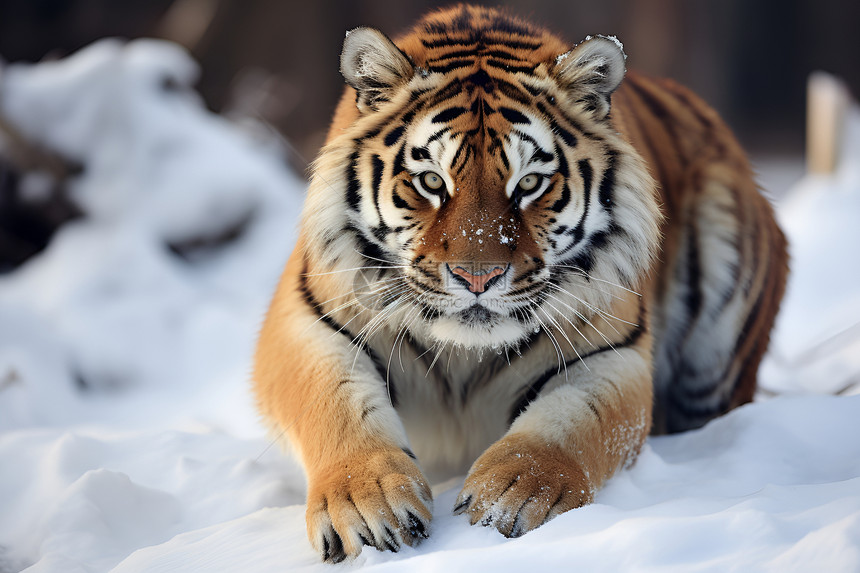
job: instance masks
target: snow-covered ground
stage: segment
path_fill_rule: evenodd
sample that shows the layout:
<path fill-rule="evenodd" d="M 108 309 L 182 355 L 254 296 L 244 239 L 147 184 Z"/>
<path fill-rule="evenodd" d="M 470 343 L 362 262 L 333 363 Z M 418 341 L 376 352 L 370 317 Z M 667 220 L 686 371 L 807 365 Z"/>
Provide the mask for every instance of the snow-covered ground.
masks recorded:
<path fill-rule="evenodd" d="M 279 571 L 332 570 L 319 562 L 305 537 L 302 470 L 268 441 L 257 421 L 247 386 L 256 329 L 292 243 L 304 184 L 281 163 L 271 143 L 242 131 L 205 111 L 191 89 L 197 66 L 181 51 L 170 44 L 102 42 L 66 60 L 34 66 L 7 66 L 0 76 L 0 111 L 29 138 L 86 166 L 71 190 L 88 215 L 62 228 L 47 250 L 11 274 L 0 275 L 0 572 Z M 616 571 L 860 571 L 860 396 L 829 396 L 857 393 L 860 364 L 860 275 L 860 165 L 847 162 L 833 178 L 803 179 L 779 205 L 780 217 L 791 238 L 794 274 L 762 377 L 762 398 L 693 433 L 650 439 L 636 465 L 613 479 L 591 506 L 570 512 L 520 539 L 506 540 L 493 529 L 474 527 L 449 512 L 463 478 L 437 485 L 433 533 L 423 545 L 393 554 L 367 548 L 354 563 L 372 571 L 551 570 Z M 860 160 L 860 118 L 851 116 L 846 157 Z M 194 247 L 238 228 L 239 238 L 221 247 Z"/>

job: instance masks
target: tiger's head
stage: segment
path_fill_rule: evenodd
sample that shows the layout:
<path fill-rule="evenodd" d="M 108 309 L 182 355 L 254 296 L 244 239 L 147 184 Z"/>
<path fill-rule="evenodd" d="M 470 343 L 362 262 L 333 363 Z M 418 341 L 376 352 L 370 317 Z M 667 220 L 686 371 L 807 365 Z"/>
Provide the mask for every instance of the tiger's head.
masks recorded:
<path fill-rule="evenodd" d="M 376 29 L 359 28 L 347 33 L 341 58 L 341 71 L 355 98 L 340 107 L 329 141 L 316 162 L 302 227 L 307 255 L 317 276 L 327 272 L 328 299 L 350 292 L 365 304 L 349 309 L 365 327 L 403 329 L 433 341 L 472 348 L 514 346 L 539 329 L 550 329 L 610 308 L 614 297 L 637 288 L 658 247 L 659 214 L 654 185 L 639 155 L 617 132 L 609 118 L 611 96 L 625 74 L 625 55 L 616 39 L 592 37 L 570 49 L 553 36 L 489 9 L 461 8 L 468 22 L 441 12 L 424 20 L 397 45 Z"/>

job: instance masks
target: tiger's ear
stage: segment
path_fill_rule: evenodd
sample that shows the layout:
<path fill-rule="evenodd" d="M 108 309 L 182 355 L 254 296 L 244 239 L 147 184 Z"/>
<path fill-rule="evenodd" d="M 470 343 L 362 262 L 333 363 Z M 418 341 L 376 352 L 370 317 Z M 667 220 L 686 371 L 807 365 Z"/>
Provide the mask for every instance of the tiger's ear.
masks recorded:
<path fill-rule="evenodd" d="M 613 37 L 596 36 L 589 37 L 567 53 L 558 56 L 554 70 L 555 76 L 561 84 L 573 97 L 574 101 L 584 103 L 587 111 L 591 111 L 600 119 L 605 118 L 610 110 L 610 96 L 621 83 L 626 71 L 625 63 L 626 57 L 620 42 Z"/>
<path fill-rule="evenodd" d="M 348 84 L 357 91 L 357 105 L 362 112 L 368 109 L 375 109 L 379 102 L 388 100 L 395 88 L 407 82 L 415 74 L 415 68 L 407 56 L 383 33 L 373 28 L 359 27 L 348 32 L 344 41 L 340 62 L 341 72 Z"/>

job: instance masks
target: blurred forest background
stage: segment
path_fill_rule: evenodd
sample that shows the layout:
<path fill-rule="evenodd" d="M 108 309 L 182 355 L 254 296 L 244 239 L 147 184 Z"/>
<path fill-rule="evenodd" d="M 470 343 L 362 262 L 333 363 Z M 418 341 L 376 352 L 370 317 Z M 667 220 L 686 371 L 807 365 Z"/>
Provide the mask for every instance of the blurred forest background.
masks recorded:
<path fill-rule="evenodd" d="M 345 30 L 361 25 L 374 26 L 394 37 L 409 29 L 418 17 L 432 9 L 453 3 L 432 1 L 327 0 L 0 0 L 0 58 L 6 62 L 32 62 L 65 56 L 102 37 L 159 37 L 183 44 L 202 65 L 198 88 L 209 108 L 234 119 L 254 118 L 272 125 L 297 152 L 291 161 L 301 170 L 315 156 L 344 83 L 338 71 L 338 58 Z M 504 6 L 576 43 L 589 34 L 617 35 L 625 45 L 629 66 L 651 74 L 672 77 L 699 93 L 722 114 L 754 157 L 801 157 L 804 143 L 806 80 L 812 70 L 824 70 L 843 78 L 854 95 L 860 93 L 860 2 L 853 0 L 554 0 L 546 1 L 511 0 L 486 4 Z M 15 198 L 0 195 L 0 237 L 0 270 L 16 265 L 24 255 L 9 247 L 8 239 L 21 240 L 21 232 L 40 235 L 26 239 L 38 248 L 62 220 L 76 215 L 74 205 L 64 203 L 60 194 L 51 213 L 16 210 Z M 8 169 L 1 188 L 11 189 Z M 2 71 L 0 67 L 0 98 L 2 94 Z"/>
<path fill-rule="evenodd" d="M 316 154 L 343 83 L 338 71 L 338 57 L 345 30 L 361 25 L 375 26 L 393 37 L 405 31 L 425 12 L 453 2 L 358 0 L 347 1 L 231 0 L 0 0 L 0 55 L 6 62 L 33 61 L 66 55 L 102 37 L 163 37 L 184 44 L 203 66 L 199 88 L 211 110 L 233 114 L 255 114 L 275 125 L 308 160 Z M 628 53 L 628 65 L 648 73 L 672 77 L 699 93 L 727 119 L 746 145 L 755 152 L 802 153 L 805 83 L 811 70 L 821 69 L 845 78 L 854 94 L 860 93 L 860 2 L 853 0 L 565 0 L 510 0 L 477 4 L 500 5 L 549 28 L 574 43 L 595 33 L 617 35 Z"/>

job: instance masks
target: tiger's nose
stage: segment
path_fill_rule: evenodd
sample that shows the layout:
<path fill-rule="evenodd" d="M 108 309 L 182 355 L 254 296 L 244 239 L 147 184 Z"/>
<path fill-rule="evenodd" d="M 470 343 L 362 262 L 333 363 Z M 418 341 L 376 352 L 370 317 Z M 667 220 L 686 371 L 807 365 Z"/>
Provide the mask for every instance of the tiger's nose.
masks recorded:
<path fill-rule="evenodd" d="M 474 273 L 470 272 L 462 266 L 458 266 L 452 267 L 446 264 L 449 272 L 454 278 L 464 283 L 468 287 L 469 291 L 478 295 L 484 292 L 499 280 L 502 275 L 507 271 L 508 266 L 494 266 L 484 269 L 474 269 Z"/>

